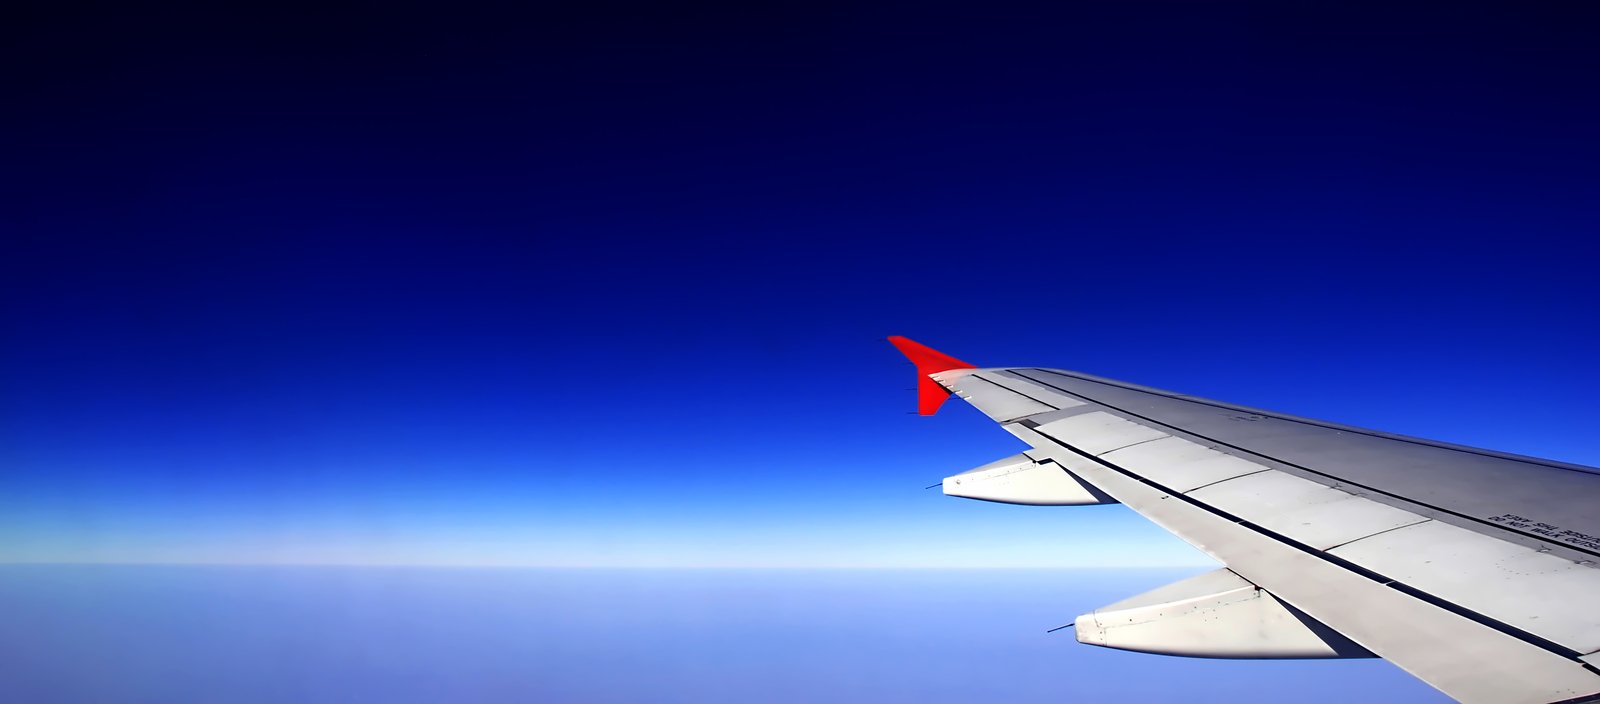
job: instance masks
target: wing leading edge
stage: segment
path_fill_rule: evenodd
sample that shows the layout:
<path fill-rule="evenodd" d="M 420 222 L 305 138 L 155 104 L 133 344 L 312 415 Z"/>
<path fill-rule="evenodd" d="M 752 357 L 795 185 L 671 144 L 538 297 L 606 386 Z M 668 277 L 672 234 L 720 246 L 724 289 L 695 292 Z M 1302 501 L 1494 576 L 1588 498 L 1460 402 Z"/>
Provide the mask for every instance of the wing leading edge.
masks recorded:
<path fill-rule="evenodd" d="M 1129 650 L 1187 656 L 1240 658 L 1383 657 L 1457 700 L 1472 702 L 1600 702 L 1600 510 L 1600 470 L 1324 423 L 1058 370 L 1030 368 L 978 368 L 903 338 L 890 338 L 937 388 L 935 404 L 919 393 L 924 415 L 936 410 L 946 394 L 958 395 L 1033 448 L 1027 452 L 945 480 L 945 494 L 1010 503 L 1057 505 L 1123 503 L 1227 566 L 1079 616 L 1076 632 L 1080 642 Z"/>

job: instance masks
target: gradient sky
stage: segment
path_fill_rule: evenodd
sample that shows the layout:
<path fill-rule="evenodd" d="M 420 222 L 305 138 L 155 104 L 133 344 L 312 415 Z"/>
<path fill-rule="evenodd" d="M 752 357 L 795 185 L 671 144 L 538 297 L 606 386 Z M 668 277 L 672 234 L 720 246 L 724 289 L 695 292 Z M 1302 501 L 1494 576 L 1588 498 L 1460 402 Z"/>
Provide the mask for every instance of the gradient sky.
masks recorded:
<path fill-rule="evenodd" d="M 978 364 L 1056 366 L 1307 416 L 1580 463 L 1600 464 L 1596 372 L 1600 73 L 1593 9 L 1576 5 L 1415 7 L 1305 3 L 979 9 L 969 4 L 655 8 L 580 3 L 512 14 L 375 5 L 365 9 L 25 10 L 6 24 L 0 293 L 0 561 L 653 566 L 964 566 L 1201 565 L 1206 558 L 1122 508 L 1040 509 L 957 501 L 921 487 L 1022 448 L 972 409 L 953 402 L 935 419 L 913 417 L 912 370 L 882 338 L 902 333 Z"/>

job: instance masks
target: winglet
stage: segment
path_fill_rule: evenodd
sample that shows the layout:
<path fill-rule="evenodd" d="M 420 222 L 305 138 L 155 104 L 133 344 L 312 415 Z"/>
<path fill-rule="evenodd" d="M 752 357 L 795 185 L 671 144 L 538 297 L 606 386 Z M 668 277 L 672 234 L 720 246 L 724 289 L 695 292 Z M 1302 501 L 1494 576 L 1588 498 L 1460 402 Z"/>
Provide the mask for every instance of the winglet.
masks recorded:
<path fill-rule="evenodd" d="M 933 415 L 949 396 L 950 392 L 932 379 L 929 375 L 953 369 L 963 369 L 976 368 L 975 366 L 950 356 L 901 336 L 891 336 L 887 339 L 915 365 L 918 375 L 918 412 L 922 415 Z"/>

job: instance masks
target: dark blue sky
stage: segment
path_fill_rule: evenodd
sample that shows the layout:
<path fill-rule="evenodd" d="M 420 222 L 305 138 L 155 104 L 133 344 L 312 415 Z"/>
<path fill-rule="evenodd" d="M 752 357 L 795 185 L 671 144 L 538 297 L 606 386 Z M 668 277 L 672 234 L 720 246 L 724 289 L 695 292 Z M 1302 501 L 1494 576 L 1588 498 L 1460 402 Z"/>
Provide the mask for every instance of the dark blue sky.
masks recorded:
<path fill-rule="evenodd" d="M 1012 451 L 1011 440 L 963 406 L 933 420 L 912 418 L 911 371 L 881 338 L 904 333 L 975 363 L 1057 366 L 1312 416 L 1599 465 L 1593 421 L 1600 110 L 1594 10 L 1580 7 L 1299 4 L 994 7 L 947 4 L 671 8 L 583 3 L 504 12 L 372 5 L 334 9 L 24 10 L 6 29 L 5 165 L 0 214 L 0 558 L 34 560 L 814 565 L 1183 563 L 1202 558 L 1117 508 L 1034 512 L 945 500 L 919 487 Z M 1089 530 L 1108 536 L 1093 546 L 1065 538 Z"/>

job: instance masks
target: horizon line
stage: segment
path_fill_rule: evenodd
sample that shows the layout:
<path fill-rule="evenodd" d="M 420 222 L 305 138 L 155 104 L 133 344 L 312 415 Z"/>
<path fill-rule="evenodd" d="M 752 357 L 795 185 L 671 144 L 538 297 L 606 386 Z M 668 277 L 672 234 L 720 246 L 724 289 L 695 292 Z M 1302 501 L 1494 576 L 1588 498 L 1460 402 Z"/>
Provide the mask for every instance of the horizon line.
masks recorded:
<path fill-rule="evenodd" d="M 694 571 L 728 570 L 769 571 L 1046 571 L 1205 568 L 1210 565 L 1199 563 L 1059 565 L 753 565 L 743 564 L 659 565 L 622 564 L 607 565 L 417 563 L 284 562 L 192 562 L 170 561 L 0 561 L 0 568 L 13 567 L 203 567 L 274 568 L 415 569 L 510 570 L 537 570 Z"/>

